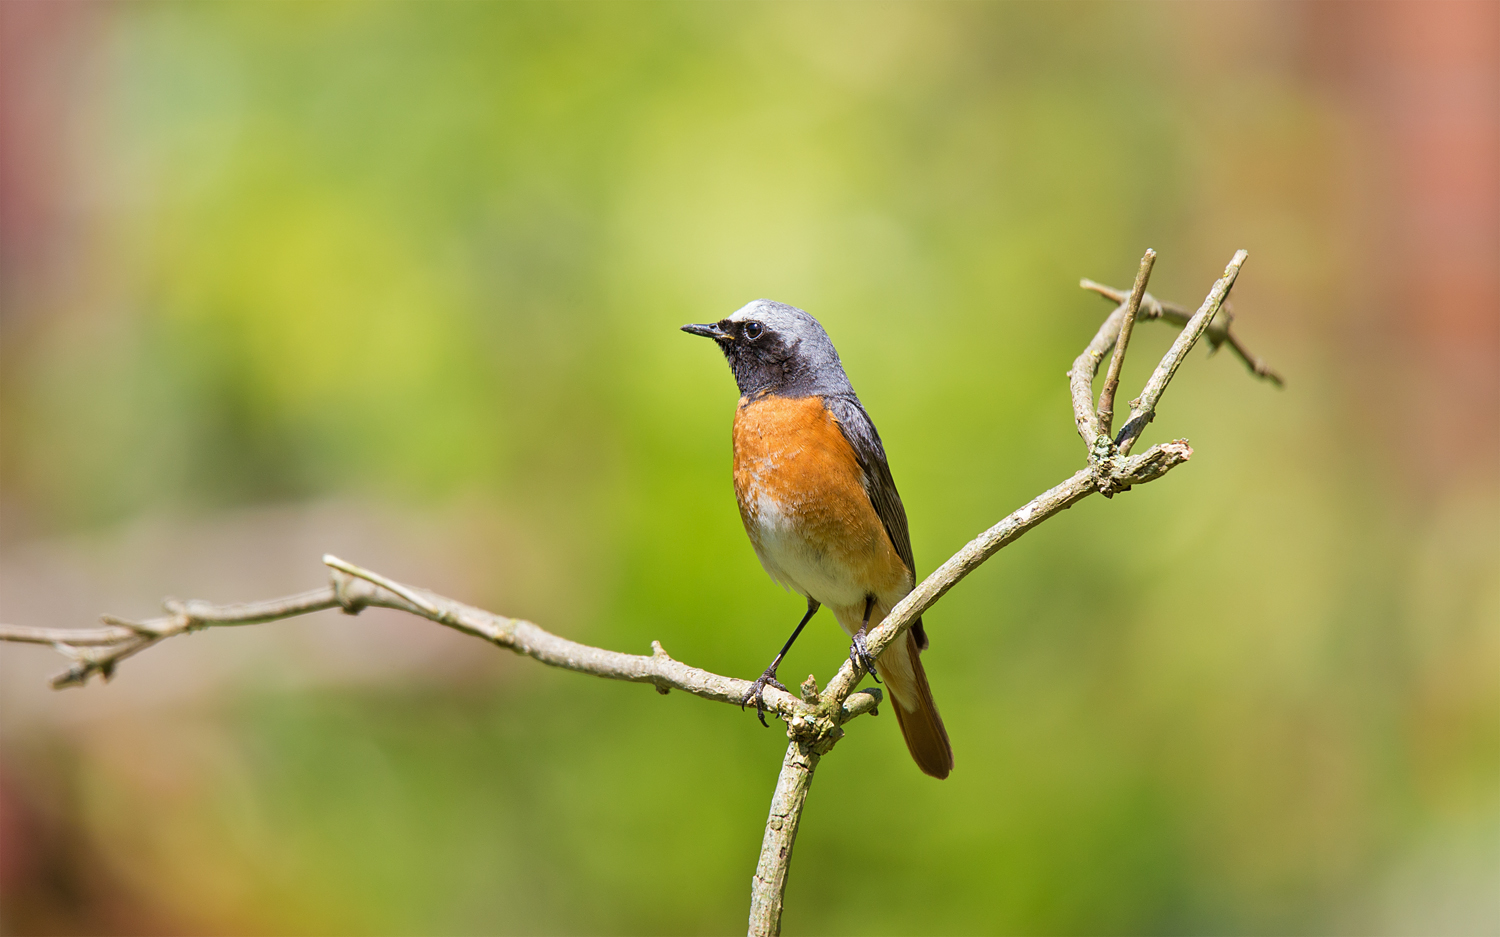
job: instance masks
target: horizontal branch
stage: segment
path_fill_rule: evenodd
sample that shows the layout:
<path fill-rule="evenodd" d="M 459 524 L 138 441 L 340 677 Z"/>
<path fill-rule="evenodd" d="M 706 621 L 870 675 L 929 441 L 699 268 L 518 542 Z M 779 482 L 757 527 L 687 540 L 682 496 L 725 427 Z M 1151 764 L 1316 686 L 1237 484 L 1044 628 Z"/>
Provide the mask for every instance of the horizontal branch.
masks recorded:
<path fill-rule="evenodd" d="M 585 645 L 553 634 L 528 621 L 500 616 L 421 589 L 402 584 L 331 556 L 323 559 L 332 569 L 329 587 L 271 601 L 236 605 L 217 605 L 199 600 L 166 602 L 167 616 L 136 622 L 105 616 L 111 627 L 91 629 L 50 629 L 0 625 L 0 640 L 49 644 L 75 663 L 52 680 L 55 689 L 83 685 L 94 673 L 108 679 L 119 662 L 167 638 L 207 628 L 262 623 L 338 607 L 353 615 L 366 607 L 386 607 L 417 615 L 558 668 L 605 678 L 652 685 L 663 693 L 676 689 L 704 699 L 741 705 L 751 682 L 716 674 L 675 661 L 654 641 L 652 655 L 633 655 Z M 766 708 L 786 720 L 808 721 L 820 716 L 820 711 L 789 693 L 768 686 L 765 693 Z M 878 690 L 849 697 L 837 713 L 839 723 L 876 708 L 882 698 Z"/>
<path fill-rule="evenodd" d="M 125 628 L 111 627 L 88 629 L 69 629 L 20 626 L 0 624 L 0 640 L 15 642 L 54 645 L 62 643 L 77 647 L 122 644 L 137 633 Z"/>

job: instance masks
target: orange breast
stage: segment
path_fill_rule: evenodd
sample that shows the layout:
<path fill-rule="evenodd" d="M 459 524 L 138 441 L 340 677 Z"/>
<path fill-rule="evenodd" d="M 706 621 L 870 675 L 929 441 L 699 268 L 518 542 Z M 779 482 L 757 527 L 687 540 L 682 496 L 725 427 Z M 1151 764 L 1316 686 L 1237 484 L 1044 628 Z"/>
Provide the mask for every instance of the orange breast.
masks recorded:
<path fill-rule="evenodd" d="M 734 484 L 742 519 L 763 563 L 774 577 L 823 603 L 836 606 L 862 602 L 865 594 L 903 593 L 910 588 L 910 575 L 897 555 L 865 490 L 863 472 L 837 423 L 818 397 L 794 399 L 770 396 L 742 401 L 734 419 Z"/>

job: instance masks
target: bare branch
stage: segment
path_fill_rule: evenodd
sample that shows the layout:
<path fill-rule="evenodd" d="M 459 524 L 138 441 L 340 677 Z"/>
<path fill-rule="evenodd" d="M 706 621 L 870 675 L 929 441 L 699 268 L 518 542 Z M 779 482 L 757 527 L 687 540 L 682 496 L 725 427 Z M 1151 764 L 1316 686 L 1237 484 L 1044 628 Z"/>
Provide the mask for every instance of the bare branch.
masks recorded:
<path fill-rule="evenodd" d="M 52 680 L 55 688 L 83 685 L 96 672 L 108 679 L 119 662 L 167 638 L 205 628 L 269 622 L 338 607 L 354 615 L 367 606 L 387 607 L 412 613 L 560 668 L 628 682 L 650 683 L 663 693 L 675 688 L 702 698 L 740 705 L 750 682 L 715 674 L 675 661 L 655 642 L 651 656 L 631 655 L 580 644 L 554 635 L 527 621 L 496 615 L 423 590 L 406 586 L 329 555 L 324 562 L 334 568 L 330 587 L 266 602 L 221 606 L 201 601 L 167 602 L 171 616 L 98 629 L 42 629 L 0 624 L 0 640 L 49 644 L 76 663 Z M 765 691 L 766 708 L 783 718 L 820 715 L 813 707 L 773 686 Z M 882 699 L 878 692 L 849 698 L 838 712 L 838 723 L 874 709 Z"/>
<path fill-rule="evenodd" d="M 1204 335 L 1213 353 L 1226 344 L 1256 376 L 1270 381 L 1279 387 L 1285 386 L 1284 378 L 1262 359 L 1244 347 L 1232 330 L 1233 315 L 1230 302 L 1226 301 Z M 1177 304 L 1161 301 L 1148 292 L 1143 295 L 1138 319 L 1160 319 L 1181 326 L 1185 326 L 1193 314 L 1190 310 Z M 1081 288 L 1095 292 L 1119 304 L 1125 303 L 1129 293 L 1085 278 L 1080 281 Z"/>
<path fill-rule="evenodd" d="M 1131 402 L 1130 418 L 1122 429 L 1115 443 L 1121 454 L 1127 454 L 1147 424 L 1154 418 L 1156 405 L 1174 374 L 1193 346 L 1202 335 L 1228 295 L 1248 254 L 1245 250 L 1239 250 L 1235 254 L 1197 312 L 1182 330 L 1149 379 L 1140 397 Z"/>
<path fill-rule="evenodd" d="M 1138 400 L 1132 402 L 1132 415 L 1120 434 L 1127 444 L 1116 447 L 1101 430 L 1093 405 L 1092 384 L 1104 354 L 1115 344 L 1127 314 L 1127 306 L 1122 304 L 1105 321 L 1068 373 L 1076 424 L 1089 452 L 1089 467 L 1036 498 L 969 543 L 914 588 L 867 636 L 868 649 L 877 657 L 887 644 L 899 637 L 952 587 L 1001 549 L 1044 520 L 1095 492 L 1109 496 L 1158 478 L 1189 459 L 1193 451 L 1184 439 L 1157 445 L 1138 456 L 1128 456 L 1128 448 L 1139 435 L 1171 377 L 1224 300 L 1248 252 L 1237 251 L 1226 270 L 1157 367 Z M 865 670 L 846 660 L 823 694 L 824 707 L 831 707 L 854 689 Z"/>
<path fill-rule="evenodd" d="M 0 640 L 15 642 L 51 645 L 64 644 L 75 647 L 117 644 L 134 636 L 135 632 L 127 628 L 65 629 L 19 626 L 0 624 Z"/>
<path fill-rule="evenodd" d="M 1103 357 L 1115 343 L 1120 331 L 1125 314 L 1125 308 L 1123 304 L 1107 317 L 1091 341 L 1076 359 L 1068 374 L 1076 428 L 1088 451 L 1093 453 L 1102 434 L 1098 416 L 1093 403 L 1092 382 Z"/>
<path fill-rule="evenodd" d="M 1101 490 L 1098 469 L 1090 467 L 1081 470 L 1064 482 L 1037 497 L 974 539 L 927 577 L 893 608 L 884 621 L 868 633 L 867 642 L 872 654 L 876 655 L 924 614 L 956 584 L 1004 547 L 1052 516 Z M 1123 491 L 1134 485 L 1152 481 L 1191 458 L 1192 449 L 1184 439 L 1155 446 L 1141 454 L 1124 460 L 1107 478 L 1107 486 L 1113 491 Z M 846 660 L 824 694 L 825 705 L 853 688 L 864 673 Z"/>
<path fill-rule="evenodd" d="M 1156 257 L 1155 250 L 1148 249 L 1142 259 L 1132 291 L 1125 305 L 1125 312 L 1120 331 L 1098 404 L 1098 417 L 1101 435 L 1108 436 L 1111 431 L 1115 396 L 1124 359 L 1134 323 Z"/>
<path fill-rule="evenodd" d="M 752 937 L 773 937 L 780 934 L 784 894 L 791 856 L 805 801 L 810 788 L 813 773 L 821 757 L 813 746 L 794 738 L 789 744 L 769 811 L 759 861 L 753 878 L 748 933 Z"/>
<path fill-rule="evenodd" d="M 96 672 L 108 681 L 118 663 L 168 638 L 207 627 L 256 624 L 334 607 L 339 604 L 332 590 L 326 588 L 266 602 L 218 606 L 196 600 L 184 603 L 170 598 L 163 603 L 168 616 L 137 622 L 106 615 L 100 617 L 110 627 L 94 629 L 44 629 L 0 624 L 0 640 L 50 644 L 59 652 L 74 662 L 73 666 L 52 679 L 54 689 L 83 685 Z"/>

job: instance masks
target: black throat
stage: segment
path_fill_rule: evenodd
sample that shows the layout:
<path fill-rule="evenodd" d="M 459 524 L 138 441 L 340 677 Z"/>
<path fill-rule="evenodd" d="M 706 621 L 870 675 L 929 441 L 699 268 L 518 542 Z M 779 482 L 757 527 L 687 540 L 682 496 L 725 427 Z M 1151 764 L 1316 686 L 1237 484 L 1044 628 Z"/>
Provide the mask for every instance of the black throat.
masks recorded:
<path fill-rule="evenodd" d="M 836 362 L 819 366 L 802 355 L 797 347 L 789 347 L 781 335 L 768 334 L 751 346 L 736 342 L 722 348 L 729 364 L 741 396 L 752 399 L 770 395 L 792 398 L 852 394 L 847 378 Z"/>

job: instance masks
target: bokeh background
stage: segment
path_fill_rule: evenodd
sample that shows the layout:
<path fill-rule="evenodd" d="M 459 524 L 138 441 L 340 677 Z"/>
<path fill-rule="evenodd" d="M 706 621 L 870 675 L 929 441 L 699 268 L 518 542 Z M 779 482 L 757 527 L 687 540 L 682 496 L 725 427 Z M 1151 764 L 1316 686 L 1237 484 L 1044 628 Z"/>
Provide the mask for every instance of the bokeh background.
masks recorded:
<path fill-rule="evenodd" d="M 1153 292 L 1195 306 L 1237 247 L 1251 252 L 1234 297 L 1240 335 L 1289 379 L 1285 391 L 1254 380 L 1233 357 L 1196 352 L 1171 388 L 1150 435 L 1191 439 L 1196 457 L 1166 480 L 1058 516 L 976 573 L 930 614 L 927 666 L 958 752 L 953 778 L 938 784 L 914 770 L 890 719 L 860 720 L 818 773 L 798 846 L 784 919 L 787 933 L 1500 933 L 1500 7 L 1493 3 L 1281 4 L 0 4 L 0 621 L 86 627 L 100 611 L 146 617 L 164 595 L 249 601 L 318 586 L 325 551 L 588 642 L 641 653 L 657 638 L 677 658 L 727 674 L 758 674 L 801 610 L 754 561 L 729 494 L 732 381 L 714 349 L 675 330 L 768 295 L 819 315 L 886 439 L 924 573 L 983 528 L 1082 465 L 1063 374 L 1110 306 L 1076 287 L 1080 275 L 1127 286 L 1146 246 L 1160 251 Z M 0 646 L 0 914 L 10 934 L 732 933 L 743 927 L 750 878 L 785 737 L 731 708 L 551 671 L 424 622 L 373 612 L 196 634 L 129 661 L 111 684 L 53 694 L 45 681 L 63 662 L 44 647 Z M 799 643 L 782 674 L 827 679 L 844 656 L 843 637 L 824 620 Z M 1172 335 L 1156 323 L 1140 329 L 1126 383 L 1137 386 Z"/>

